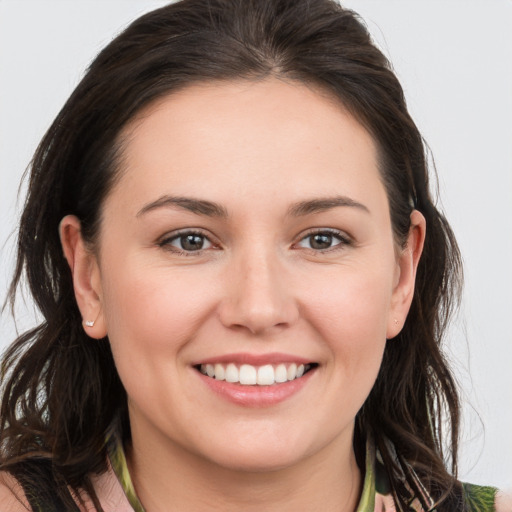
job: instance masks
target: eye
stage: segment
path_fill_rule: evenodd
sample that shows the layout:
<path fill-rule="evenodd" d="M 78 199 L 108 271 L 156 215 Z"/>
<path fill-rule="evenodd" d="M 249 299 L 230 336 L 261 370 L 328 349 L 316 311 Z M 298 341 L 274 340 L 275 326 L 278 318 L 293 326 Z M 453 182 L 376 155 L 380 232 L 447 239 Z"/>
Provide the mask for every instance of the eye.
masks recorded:
<path fill-rule="evenodd" d="M 328 230 L 315 231 L 317 232 L 310 233 L 299 241 L 298 246 L 303 248 L 310 249 L 317 251 L 324 251 L 335 248 L 338 246 L 350 245 L 350 240 L 340 232 Z"/>
<path fill-rule="evenodd" d="M 173 236 L 167 237 L 159 242 L 159 246 L 171 250 L 181 253 L 189 253 L 202 251 L 213 247 L 213 244 L 203 233 L 187 231 L 189 232 L 182 232 Z"/>

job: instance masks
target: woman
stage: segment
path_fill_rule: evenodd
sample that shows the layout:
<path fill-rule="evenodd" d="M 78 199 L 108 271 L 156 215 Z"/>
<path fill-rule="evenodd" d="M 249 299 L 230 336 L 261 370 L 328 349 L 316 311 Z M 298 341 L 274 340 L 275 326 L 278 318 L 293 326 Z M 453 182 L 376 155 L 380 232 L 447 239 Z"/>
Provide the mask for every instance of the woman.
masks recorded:
<path fill-rule="evenodd" d="M 431 202 L 422 138 L 406 110 L 401 86 L 355 16 L 330 1 L 185 0 L 142 16 L 100 53 L 42 141 L 34 159 L 27 202 L 21 223 L 18 261 L 12 292 L 24 271 L 46 322 L 18 339 L 6 355 L 1 429 L 4 509 L 9 510 L 251 510 L 494 510 L 495 490 L 460 484 L 455 478 L 459 413 L 458 392 L 438 346 L 460 282 L 460 259 L 450 227 Z M 449 424 L 449 446 L 443 446 L 441 427 Z"/>

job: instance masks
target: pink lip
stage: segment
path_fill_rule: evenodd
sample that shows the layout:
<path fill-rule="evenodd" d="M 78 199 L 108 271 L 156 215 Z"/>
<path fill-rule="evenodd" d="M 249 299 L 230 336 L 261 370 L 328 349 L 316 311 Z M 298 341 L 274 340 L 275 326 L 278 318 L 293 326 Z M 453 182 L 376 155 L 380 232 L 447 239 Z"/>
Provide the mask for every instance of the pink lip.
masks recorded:
<path fill-rule="evenodd" d="M 209 377 L 195 370 L 198 376 L 202 381 L 211 390 L 219 396 L 237 405 L 255 408 L 260 408 L 272 406 L 284 401 L 296 394 L 307 384 L 316 371 L 315 367 L 301 377 L 291 381 L 284 383 L 265 386 L 253 386 L 243 385 L 236 383 L 230 383 Z M 220 360 L 214 359 L 218 362 Z"/>
<path fill-rule="evenodd" d="M 305 359 L 305 358 L 283 353 L 254 354 L 246 353 L 234 353 L 232 354 L 224 354 L 220 356 L 216 356 L 212 357 L 192 363 L 192 366 L 197 366 L 203 364 L 226 364 L 233 363 L 237 365 L 248 364 L 255 366 L 262 366 L 268 364 L 293 363 L 300 364 L 307 364 L 315 361 Z"/>

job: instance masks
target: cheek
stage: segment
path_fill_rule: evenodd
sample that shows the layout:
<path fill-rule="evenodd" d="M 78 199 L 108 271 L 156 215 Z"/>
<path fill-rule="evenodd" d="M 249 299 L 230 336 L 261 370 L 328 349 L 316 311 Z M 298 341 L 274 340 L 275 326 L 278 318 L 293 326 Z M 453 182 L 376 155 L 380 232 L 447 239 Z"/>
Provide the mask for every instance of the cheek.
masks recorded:
<path fill-rule="evenodd" d="M 108 281 L 104 289 L 104 296 L 108 335 L 117 370 L 132 404 L 149 416 L 158 417 L 161 424 L 165 425 L 169 417 L 174 417 L 171 411 L 179 409 L 180 399 L 188 394 L 188 389 L 182 387 L 185 366 L 183 364 L 185 349 L 193 339 L 212 309 L 213 295 L 207 286 L 199 286 L 206 281 L 196 272 L 195 279 L 190 273 L 173 270 L 172 274 L 165 266 L 151 268 L 146 265 L 126 265 L 108 273 Z M 169 389 L 180 389 L 180 393 L 169 393 Z M 150 404 L 146 399 L 149 395 L 153 396 Z"/>
<path fill-rule="evenodd" d="M 386 332 L 390 307 L 392 284 L 388 273 L 346 273 L 343 278 L 331 279 L 328 290 L 323 293 L 317 288 L 310 287 L 308 314 L 310 322 L 331 353 L 337 373 L 343 381 L 342 385 L 350 387 L 354 393 L 353 397 L 355 401 L 364 401 L 371 388 L 379 370 L 386 341 Z"/>
<path fill-rule="evenodd" d="M 390 272 L 385 273 L 362 270 L 358 272 L 342 270 L 338 273 L 334 272 L 332 276 L 325 276 L 324 280 L 325 286 L 321 287 L 321 281 L 317 278 L 315 283 L 311 283 L 306 287 L 308 292 L 304 299 L 308 304 L 309 316 L 316 326 L 328 339 L 341 337 L 348 342 L 356 342 L 360 345 L 375 338 L 385 338 L 386 330 L 392 295 L 392 276 Z"/>
<path fill-rule="evenodd" d="M 211 291 L 207 285 L 208 281 L 197 275 L 192 279 L 189 271 L 170 271 L 164 267 L 150 269 L 142 266 L 132 265 L 123 271 L 123 275 L 118 271 L 109 273 L 109 280 L 105 287 L 104 299 L 109 339 L 113 346 L 120 344 L 124 347 L 130 346 L 136 358 L 142 353 L 162 352 L 176 352 L 191 336 L 198 326 L 211 310 L 214 302 Z"/>

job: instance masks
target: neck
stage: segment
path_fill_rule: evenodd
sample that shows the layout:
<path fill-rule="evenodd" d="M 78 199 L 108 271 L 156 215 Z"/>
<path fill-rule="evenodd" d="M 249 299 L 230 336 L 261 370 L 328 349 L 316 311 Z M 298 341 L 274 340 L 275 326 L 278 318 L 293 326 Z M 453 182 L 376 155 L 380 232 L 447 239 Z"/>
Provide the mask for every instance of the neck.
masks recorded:
<path fill-rule="evenodd" d="M 207 512 L 232 512 L 236 511 L 253 512 L 264 510 L 268 512 L 314 511 L 319 510 L 326 512 L 355 511 L 360 495 L 362 484 L 361 473 L 355 460 L 351 434 L 334 440 L 318 452 L 284 468 L 254 471 L 225 467 L 184 449 L 163 436 L 138 436 L 137 431 L 132 430 L 132 446 L 127 448 L 127 458 L 132 479 L 139 497 L 147 512 L 190 512 L 200 510 Z"/>

